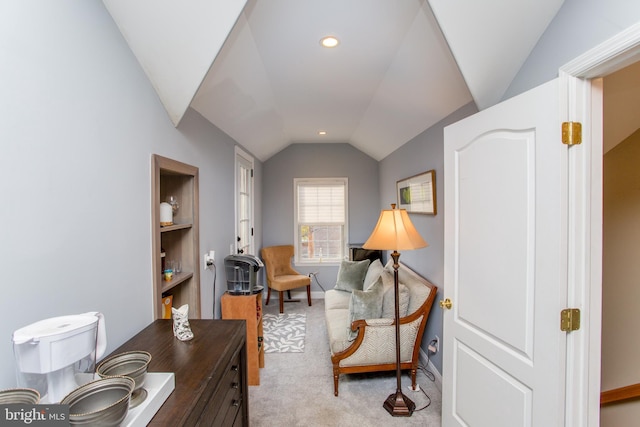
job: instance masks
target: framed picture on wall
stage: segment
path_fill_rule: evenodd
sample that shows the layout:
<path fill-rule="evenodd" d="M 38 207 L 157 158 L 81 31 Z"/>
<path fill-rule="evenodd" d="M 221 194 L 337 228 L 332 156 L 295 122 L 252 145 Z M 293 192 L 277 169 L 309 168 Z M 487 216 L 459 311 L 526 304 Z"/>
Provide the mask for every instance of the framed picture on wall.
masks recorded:
<path fill-rule="evenodd" d="M 428 214 L 437 215 L 435 170 L 431 170 L 399 181 L 397 181 L 397 201 L 399 209 L 405 209 L 410 213 Z"/>

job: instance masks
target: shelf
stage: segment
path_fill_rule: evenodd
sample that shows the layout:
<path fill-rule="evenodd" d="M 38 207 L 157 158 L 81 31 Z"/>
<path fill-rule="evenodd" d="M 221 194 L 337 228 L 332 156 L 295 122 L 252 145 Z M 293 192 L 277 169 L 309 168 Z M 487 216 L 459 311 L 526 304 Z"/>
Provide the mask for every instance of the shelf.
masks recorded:
<path fill-rule="evenodd" d="M 182 273 L 175 274 L 172 280 L 167 282 L 163 280 L 163 284 L 161 288 L 161 292 L 164 293 L 170 290 L 176 286 L 180 284 L 193 277 L 193 272 L 180 272 Z"/>
<path fill-rule="evenodd" d="M 178 307 L 189 304 L 189 319 L 201 317 L 200 296 L 199 227 L 198 168 L 178 161 L 157 155 L 152 155 L 152 216 L 153 232 L 152 237 L 154 318 L 159 319 L 163 316 L 163 298 L 172 296 L 172 307 Z M 160 204 L 171 197 L 175 197 L 179 205 L 172 218 L 173 225 L 160 226 Z M 173 276 L 171 281 L 165 281 L 162 273 L 164 261 L 181 261 L 182 272 Z"/>
<path fill-rule="evenodd" d="M 160 231 L 161 233 L 185 229 L 189 229 L 193 226 L 190 222 L 185 224 L 175 224 L 168 226 L 162 226 L 160 227 Z"/>

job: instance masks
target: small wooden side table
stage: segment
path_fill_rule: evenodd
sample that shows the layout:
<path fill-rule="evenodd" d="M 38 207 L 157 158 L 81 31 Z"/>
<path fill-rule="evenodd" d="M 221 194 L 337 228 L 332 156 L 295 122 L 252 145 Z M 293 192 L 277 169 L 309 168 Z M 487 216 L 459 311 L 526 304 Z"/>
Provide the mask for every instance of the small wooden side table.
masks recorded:
<path fill-rule="evenodd" d="M 262 293 L 247 295 L 232 295 L 226 292 L 221 298 L 222 319 L 242 319 L 246 321 L 248 385 L 260 385 L 260 374 L 259 369 L 264 367 L 263 325 L 262 318 Z"/>

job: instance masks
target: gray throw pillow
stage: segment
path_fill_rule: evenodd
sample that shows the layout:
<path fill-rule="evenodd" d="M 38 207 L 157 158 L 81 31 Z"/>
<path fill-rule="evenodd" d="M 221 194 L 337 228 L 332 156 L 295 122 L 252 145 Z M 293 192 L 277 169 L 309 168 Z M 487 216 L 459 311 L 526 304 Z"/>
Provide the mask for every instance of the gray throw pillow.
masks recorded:
<path fill-rule="evenodd" d="M 384 291 L 383 286 L 382 279 L 380 277 L 367 291 L 355 290 L 352 293 L 349 305 L 349 322 L 347 326 L 348 330 L 348 338 L 351 342 L 356 338 L 357 332 L 351 330 L 351 325 L 353 321 L 363 319 L 376 319 L 381 317 Z"/>
<path fill-rule="evenodd" d="M 394 287 L 392 286 L 384 291 L 381 318 L 395 318 L 395 294 Z M 399 283 L 399 314 L 400 318 L 405 317 L 408 313 L 410 298 L 410 292 L 408 287 L 402 283 Z"/>
<path fill-rule="evenodd" d="M 377 260 L 372 261 L 369 266 L 366 274 L 364 279 L 363 290 L 369 289 L 377 280 L 381 275 L 384 269 L 384 267 L 379 259 L 375 259 Z"/>
<path fill-rule="evenodd" d="M 354 290 L 362 290 L 365 276 L 370 262 L 369 260 L 355 261 L 342 260 L 338 273 L 336 284 L 334 289 L 350 292 Z"/>

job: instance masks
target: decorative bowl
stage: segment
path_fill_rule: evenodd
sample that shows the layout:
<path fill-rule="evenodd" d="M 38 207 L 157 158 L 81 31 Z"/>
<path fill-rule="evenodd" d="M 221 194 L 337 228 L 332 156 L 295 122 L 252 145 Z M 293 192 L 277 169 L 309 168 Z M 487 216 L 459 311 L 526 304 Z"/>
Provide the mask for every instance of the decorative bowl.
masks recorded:
<path fill-rule="evenodd" d="M 0 391 L 0 404 L 4 405 L 7 404 L 38 404 L 40 400 L 40 395 L 38 391 L 33 389 L 27 388 L 17 388 L 13 389 L 9 389 Z"/>
<path fill-rule="evenodd" d="M 69 405 L 69 421 L 71 426 L 99 426 L 104 427 L 119 426 L 125 418 L 128 412 L 131 395 L 135 386 L 134 380 L 128 377 L 120 376 L 111 377 L 98 379 L 78 387 L 62 399 L 60 403 Z"/>
<path fill-rule="evenodd" d="M 132 408 L 137 406 L 147 398 L 147 392 L 143 387 L 145 380 L 148 366 L 151 360 L 151 354 L 143 351 L 131 351 L 117 354 L 106 359 L 101 362 L 96 369 L 96 373 L 102 378 L 106 378 L 112 376 L 124 376 L 132 378 L 135 382 L 135 385 L 130 404 Z"/>

